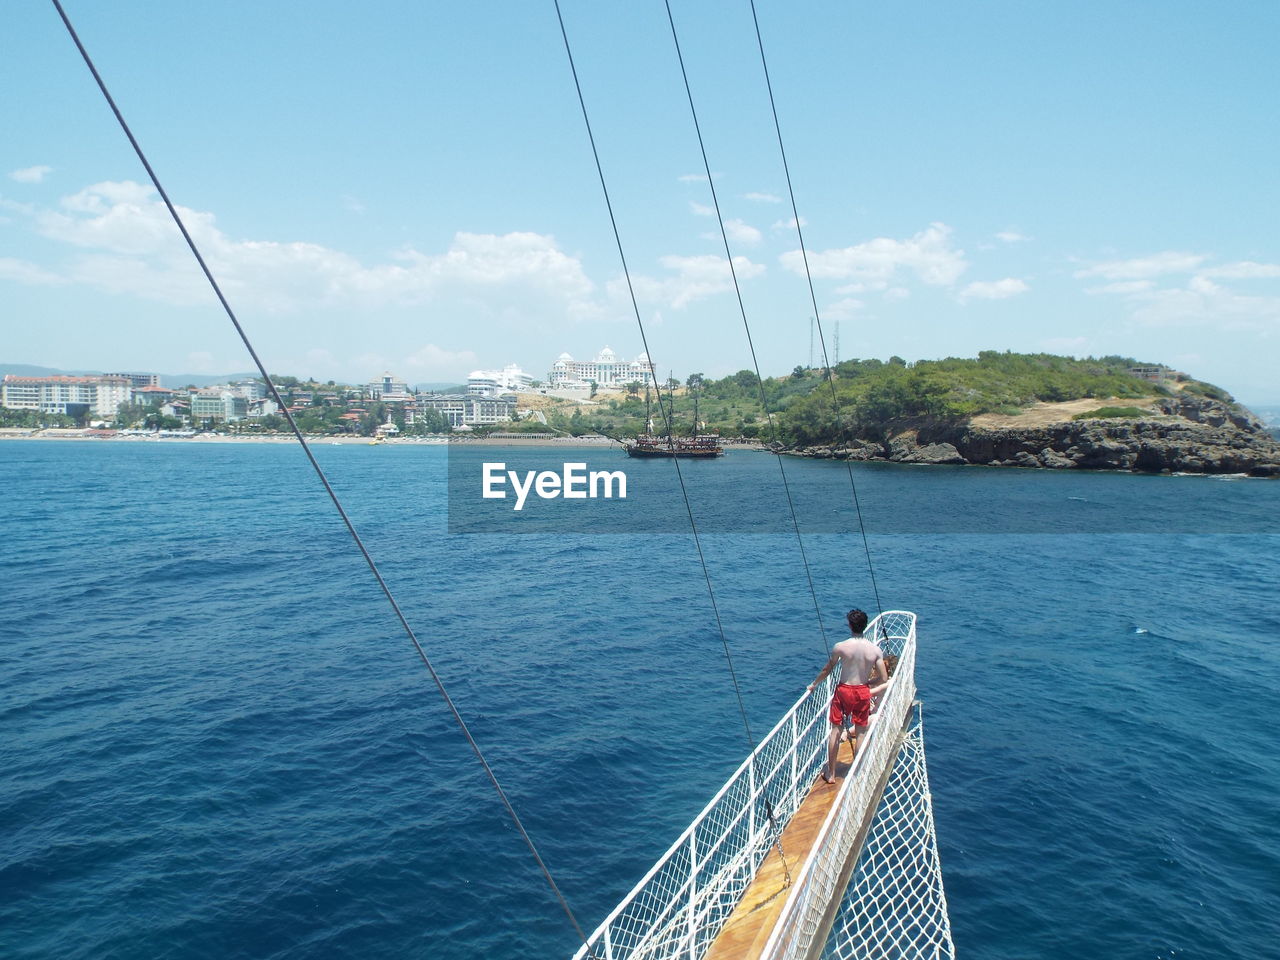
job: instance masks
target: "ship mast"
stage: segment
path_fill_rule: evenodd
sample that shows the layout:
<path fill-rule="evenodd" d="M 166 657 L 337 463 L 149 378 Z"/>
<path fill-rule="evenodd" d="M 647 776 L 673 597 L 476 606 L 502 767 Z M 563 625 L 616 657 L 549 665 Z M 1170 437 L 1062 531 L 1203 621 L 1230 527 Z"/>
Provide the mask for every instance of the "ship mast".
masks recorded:
<path fill-rule="evenodd" d="M 698 433 L 698 423 L 699 415 L 698 406 L 699 394 L 697 381 L 695 381 L 694 390 L 694 412 L 691 436 L 696 437 Z"/>

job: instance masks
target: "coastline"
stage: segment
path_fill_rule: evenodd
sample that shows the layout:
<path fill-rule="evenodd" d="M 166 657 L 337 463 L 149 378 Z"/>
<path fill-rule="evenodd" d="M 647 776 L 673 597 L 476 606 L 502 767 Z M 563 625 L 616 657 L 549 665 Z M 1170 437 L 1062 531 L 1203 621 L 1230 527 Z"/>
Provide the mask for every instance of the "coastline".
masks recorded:
<path fill-rule="evenodd" d="M 297 438 L 292 434 L 278 434 L 243 436 L 200 434 L 192 436 L 163 436 L 111 433 L 101 431 L 68 429 L 33 431 L 22 429 L 2 428 L 0 432 L 0 440 L 52 442 L 139 443 L 172 443 L 202 445 L 219 444 L 297 444 Z M 378 441 L 368 437 L 314 435 L 304 437 L 310 445 L 446 446 L 452 445 L 507 446 L 552 446 L 621 447 L 617 442 L 606 438 L 587 437 L 490 439 L 486 438 L 447 438 L 443 437 L 397 438 Z"/>
<path fill-rule="evenodd" d="M 83 441 L 121 443 L 243 444 L 297 444 L 297 438 L 292 434 L 251 435 L 245 436 L 202 434 L 191 436 L 171 436 L 121 433 L 87 429 L 58 429 L 31 430 L 20 428 L 0 428 L 0 440 L 59 442 Z M 309 445 L 446 446 L 542 447 L 580 447 L 621 449 L 622 444 L 616 440 L 599 436 L 540 438 L 507 437 L 501 438 L 477 437 L 412 437 L 377 440 L 367 437 L 316 435 L 304 435 Z M 727 449 L 763 451 L 768 448 L 762 443 L 726 443 Z"/>
<path fill-rule="evenodd" d="M 725 442 L 726 450 L 770 452 L 789 457 L 927 466 L 977 466 L 1050 470 L 1079 469 L 1088 471 L 1188 475 L 1229 475 L 1280 479 L 1280 443 L 1250 424 L 1206 423 L 1167 416 L 1133 420 L 1057 422 L 1039 426 L 919 423 L 886 441 L 853 440 L 843 444 L 818 444 L 784 447 L 755 442 Z M 298 443 L 294 434 L 224 435 L 210 433 L 182 436 L 130 433 L 96 429 L 56 428 L 0 428 L 0 440 L 53 442 L 166 443 L 197 445 L 254 444 L 281 445 Z M 622 442 L 599 435 L 572 437 L 482 437 L 452 436 L 385 438 L 315 435 L 305 437 L 310 446 L 472 446 L 502 448 L 574 448 L 622 450 Z"/>

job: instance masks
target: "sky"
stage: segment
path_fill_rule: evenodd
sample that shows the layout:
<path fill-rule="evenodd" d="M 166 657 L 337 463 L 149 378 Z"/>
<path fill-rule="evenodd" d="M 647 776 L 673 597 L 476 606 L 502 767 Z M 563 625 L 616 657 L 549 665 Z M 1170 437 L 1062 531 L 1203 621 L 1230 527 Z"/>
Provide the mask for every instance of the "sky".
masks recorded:
<path fill-rule="evenodd" d="M 1262 2 L 886 3 L 757 1 L 760 23 L 828 350 L 842 358 L 972 356 L 984 349 L 1129 356 L 1185 370 L 1257 405 L 1280 404 L 1280 240 L 1276 178 L 1280 5 Z M 470 370 L 514 363 L 539 376 L 561 352 L 588 359 L 606 345 L 628 359 L 643 350 L 551 0 L 468 3 L 315 0 L 176 5 L 167 0 L 65 1 L 68 13 L 271 372 L 360 383 L 387 370 L 411 382 L 461 381 Z M 672 0 L 672 8 L 743 299 L 739 310 L 663 4 L 561 0 L 650 351 L 660 373 L 721 375 L 752 366 L 742 311 L 766 375 L 809 363 L 813 313 L 747 0 Z M 8 4 L 0 51 L 0 360 L 59 368 L 221 374 L 253 368 L 49 3 Z"/>

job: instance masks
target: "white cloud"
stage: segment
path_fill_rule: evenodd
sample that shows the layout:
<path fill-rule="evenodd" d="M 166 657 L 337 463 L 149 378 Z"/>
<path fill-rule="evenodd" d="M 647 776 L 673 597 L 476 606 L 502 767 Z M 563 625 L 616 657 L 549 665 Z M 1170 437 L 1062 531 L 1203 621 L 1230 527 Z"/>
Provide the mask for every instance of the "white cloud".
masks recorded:
<path fill-rule="evenodd" d="M 660 303 L 677 309 L 699 300 L 734 289 L 728 262 L 724 257 L 713 255 L 679 256 L 671 255 L 659 258 L 659 263 L 673 275 L 663 278 L 655 278 L 643 275 L 632 276 L 633 287 L 639 300 Z M 740 282 L 763 274 L 766 268 L 742 256 L 734 256 L 732 265 Z M 619 279 L 610 283 L 610 292 L 617 295 L 625 291 Z"/>
<path fill-rule="evenodd" d="M 882 291 L 888 288 L 888 281 L 875 281 L 859 282 L 843 285 L 836 288 L 835 292 L 839 294 L 859 294 Z"/>
<path fill-rule="evenodd" d="M 677 178 L 681 182 L 696 182 L 707 183 L 708 179 L 705 173 L 693 173 L 681 175 Z M 712 176 L 718 179 L 722 174 L 718 172 L 714 172 Z"/>
<path fill-rule="evenodd" d="M 763 238 L 762 232 L 739 219 L 731 219 L 724 222 L 725 233 L 731 243 L 754 246 L 759 244 Z M 717 234 L 702 234 L 704 239 L 720 240 L 722 238 Z"/>
<path fill-rule="evenodd" d="M 732 219 L 726 222 L 725 227 L 731 241 L 749 245 L 759 244 L 762 240 L 762 232 L 739 219 Z"/>
<path fill-rule="evenodd" d="M 406 366 L 412 370 L 442 371 L 454 369 L 464 365 L 473 365 L 477 360 L 477 356 L 472 350 L 450 351 L 439 347 L 434 344 L 426 344 L 404 359 Z"/>
<path fill-rule="evenodd" d="M 342 207 L 349 212 L 357 214 L 364 214 L 367 209 L 366 204 L 356 198 L 346 194 L 342 198 Z"/>
<path fill-rule="evenodd" d="M 795 217 L 783 220 L 779 220 L 772 224 L 771 230 L 795 230 L 797 221 Z M 807 219 L 802 216 L 799 219 L 799 224 L 801 228 L 809 225 Z"/>
<path fill-rule="evenodd" d="M 1116 281 L 1149 279 L 1170 274 L 1194 272 L 1207 258 L 1203 255 L 1173 251 L 1164 251 L 1146 257 L 1122 260 L 1105 261 L 1077 271 L 1074 275 L 1078 278 L 1100 277 L 1104 279 Z"/>
<path fill-rule="evenodd" d="M 846 320 L 851 318 L 859 311 L 865 308 L 865 302 L 855 298 L 846 298 L 827 305 L 823 311 L 823 317 L 832 320 Z"/>
<path fill-rule="evenodd" d="M 64 282 L 63 278 L 33 263 L 13 258 L 0 257 L 0 279 L 12 280 L 25 285 L 56 285 Z"/>
<path fill-rule="evenodd" d="M 1157 290 L 1132 297 L 1138 304 L 1132 315 L 1134 321 L 1144 326 L 1161 328 L 1206 326 L 1214 330 L 1238 330 L 1249 331 L 1280 330 L 1280 297 L 1242 295 L 1202 278 L 1193 278 L 1185 288 Z"/>
<path fill-rule="evenodd" d="M 385 262 L 368 266 L 349 254 L 313 243 L 234 239 L 219 230 L 211 213 L 178 208 L 216 278 L 233 302 L 274 313 L 326 306 L 363 307 L 421 304 L 446 295 L 465 295 L 491 316 L 529 319 L 536 312 L 525 305 L 534 296 L 562 315 L 577 317 L 594 314 L 600 307 L 592 301 L 593 287 L 578 259 L 562 252 L 551 235 L 515 231 L 504 235 L 457 233 L 446 251 L 431 254 L 405 249 Z M 173 304 L 209 303 L 212 295 L 163 205 L 149 186 L 127 181 L 96 184 L 61 200 L 60 209 L 32 212 L 32 223 L 41 235 L 81 251 L 56 270 L 61 279 Z M 22 270 L 10 263 L 6 274 L 27 283 L 49 282 L 48 269 Z"/>
<path fill-rule="evenodd" d="M 1102 263 L 1077 272 L 1076 277 L 1099 276 L 1116 282 L 1086 289 L 1087 293 L 1117 295 L 1133 305 L 1131 320 L 1139 325 L 1151 327 L 1206 327 L 1217 330 L 1268 331 L 1280 328 L 1280 297 L 1241 294 L 1217 281 L 1271 279 L 1280 279 L 1280 265 L 1250 261 L 1239 261 L 1216 266 L 1204 266 L 1205 255 L 1166 251 L 1148 257 Z M 1159 280 L 1178 274 L 1191 274 L 1177 286 L 1161 286 Z"/>
<path fill-rule="evenodd" d="M 1092 294 L 1127 294 L 1140 293 L 1154 288 L 1155 284 L 1150 280 L 1132 280 L 1130 281 L 1121 281 L 1096 287 L 1086 288 L 1086 292 Z"/>
<path fill-rule="evenodd" d="M 947 286 L 954 284 L 968 266 L 963 251 L 951 247 L 951 229 L 944 224 L 934 223 L 924 230 L 905 240 L 878 238 L 851 247 L 810 253 L 809 262 L 813 276 L 834 279 L 852 278 L 864 281 L 888 282 L 901 270 L 912 270 L 919 280 L 928 285 Z M 799 250 L 786 252 L 779 259 L 787 269 L 803 274 L 805 266 Z"/>
<path fill-rule="evenodd" d="M 479 362 L 476 354 L 470 350 L 451 351 L 430 342 L 415 349 L 407 346 L 405 352 L 366 352 L 353 359 L 349 365 L 358 369 L 374 371 L 398 371 L 412 384 L 416 381 L 460 378 L 465 371 L 475 368 Z M 307 370 L 319 367 L 327 371 L 335 368 L 332 356 L 326 351 L 309 351 Z"/>
<path fill-rule="evenodd" d="M 1269 264 L 1250 261 L 1242 261 L 1221 266 L 1205 268 L 1199 271 L 1199 276 L 1219 279 L 1261 279 L 1280 278 L 1280 264 Z"/>
<path fill-rule="evenodd" d="M 37 165 L 31 167 L 14 170 L 9 173 L 10 179 L 20 183 L 41 183 L 47 175 L 52 172 L 53 168 L 46 165 Z"/>
<path fill-rule="evenodd" d="M 1027 242 L 1032 239 L 1014 230 L 1005 230 L 994 234 L 997 239 L 1007 244 L 1013 244 Z"/>
<path fill-rule="evenodd" d="M 750 192 L 743 195 L 743 198 L 750 201 L 776 204 L 782 202 L 782 198 L 772 194 L 760 192 Z"/>
<path fill-rule="evenodd" d="M 901 286 L 891 286 L 887 280 L 870 280 L 863 282 L 858 282 L 842 285 L 835 289 L 836 294 L 849 295 L 859 295 L 871 293 L 881 293 L 885 301 L 896 301 L 908 299 L 911 294 L 908 288 Z"/>
<path fill-rule="evenodd" d="M 1024 281 L 1017 278 L 1005 278 L 997 281 L 979 281 L 970 283 L 962 289 L 959 295 L 959 300 L 979 299 L 994 300 L 1007 299 L 1029 291 L 1029 285 Z"/>
<path fill-rule="evenodd" d="M 700 203 L 694 201 L 690 201 L 690 209 L 695 215 L 709 217 L 715 216 L 715 208 L 711 206 Z"/>

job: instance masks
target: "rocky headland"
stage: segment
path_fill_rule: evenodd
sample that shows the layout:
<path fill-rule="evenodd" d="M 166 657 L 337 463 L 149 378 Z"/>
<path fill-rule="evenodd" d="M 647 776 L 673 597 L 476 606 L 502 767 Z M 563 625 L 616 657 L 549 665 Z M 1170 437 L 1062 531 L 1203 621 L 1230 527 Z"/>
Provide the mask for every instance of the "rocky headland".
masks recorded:
<path fill-rule="evenodd" d="M 1007 417 L 976 417 L 956 422 L 921 420 L 887 426 L 883 440 L 859 439 L 841 444 L 793 447 L 780 452 L 803 457 L 923 464 L 970 464 L 1005 467 L 1118 470 L 1163 473 L 1244 474 L 1256 477 L 1280 477 L 1280 444 L 1261 420 L 1241 406 L 1197 395 L 1183 394 L 1152 400 L 1137 418 L 1071 419 L 1073 404 L 1043 404 L 1024 415 Z M 1084 405 L 1098 407 L 1098 401 L 1088 401 Z"/>

